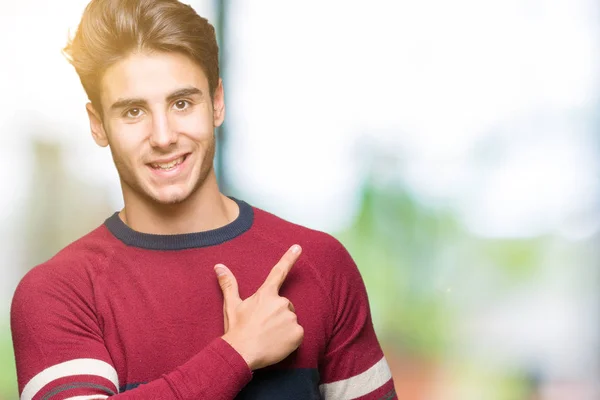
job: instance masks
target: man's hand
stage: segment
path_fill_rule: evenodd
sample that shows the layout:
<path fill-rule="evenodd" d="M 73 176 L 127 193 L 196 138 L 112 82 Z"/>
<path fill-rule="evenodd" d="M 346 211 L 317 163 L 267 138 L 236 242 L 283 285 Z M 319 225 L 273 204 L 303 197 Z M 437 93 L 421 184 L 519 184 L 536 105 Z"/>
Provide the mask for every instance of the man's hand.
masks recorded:
<path fill-rule="evenodd" d="M 215 265 L 215 269 L 224 298 L 224 326 L 225 334 L 221 337 L 227 342 L 244 358 L 251 370 L 262 368 L 276 363 L 282 360 L 299 347 L 303 339 L 304 330 L 297 322 L 297 318 L 292 303 L 286 298 L 279 296 L 279 291 L 288 274 L 301 252 L 300 246 L 294 244 L 273 268 L 263 284 L 253 295 L 242 301 L 239 295 L 237 282 L 231 271 L 222 264 Z"/>

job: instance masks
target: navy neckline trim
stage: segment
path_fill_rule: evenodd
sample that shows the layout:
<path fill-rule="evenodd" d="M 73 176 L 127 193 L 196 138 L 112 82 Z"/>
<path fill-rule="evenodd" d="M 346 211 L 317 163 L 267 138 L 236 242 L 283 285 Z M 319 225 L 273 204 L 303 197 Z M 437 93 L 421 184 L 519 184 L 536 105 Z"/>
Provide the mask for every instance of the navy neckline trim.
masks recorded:
<path fill-rule="evenodd" d="M 168 235 L 143 233 L 134 230 L 124 223 L 116 212 L 106 220 L 104 224 L 112 234 L 126 245 L 153 250 L 178 250 L 211 246 L 220 244 L 233 239 L 250 229 L 253 223 L 254 217 L 254 212 L 252 207 L 245 202 L 232 197 L 229 197 L 239 205 L 239 215 L 234 221 L 222 227 L 213 230 L 184 234 L 176 234 Z"/>

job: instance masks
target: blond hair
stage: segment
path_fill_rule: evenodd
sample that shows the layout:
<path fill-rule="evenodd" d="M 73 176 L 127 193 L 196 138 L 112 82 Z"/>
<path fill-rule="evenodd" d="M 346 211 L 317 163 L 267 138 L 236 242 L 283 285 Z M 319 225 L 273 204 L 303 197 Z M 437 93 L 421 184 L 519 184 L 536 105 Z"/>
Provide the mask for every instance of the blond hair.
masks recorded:
<path fill-rule="evenodd" d="M 133 52 L 154 51 L 179 52 L 190 57 L 202 68 L 208 79 L 211 98 L 216 88 L 219 80 L 218 49 L 214 27 L 204 18 L 198 15 L 192 7 L 175 0 L 92 0 L 86 7 L 75 35 L 69 41 L 63 52 L 76 71 L 88 97 L 96 109 L 101 113 L 100 86 L 103 75 L 109 67 Z"/>

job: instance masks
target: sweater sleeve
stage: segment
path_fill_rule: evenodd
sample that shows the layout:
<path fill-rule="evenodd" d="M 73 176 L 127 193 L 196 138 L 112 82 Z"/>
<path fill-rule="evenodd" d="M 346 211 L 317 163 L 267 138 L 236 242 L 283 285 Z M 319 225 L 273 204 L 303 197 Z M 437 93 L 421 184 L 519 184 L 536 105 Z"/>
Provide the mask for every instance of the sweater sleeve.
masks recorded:
<path fill-rule="evenodd" d="M 216 338 L 183 365 L 153 381 L 119 394 L 119 377 L 104 343 L 102 332 L 94 307 L 92 279 L 84 273 L 66 272 L 47 263 L 33 269 L 21 280 L 14 294 L 11 310 L 11 328 L 16 362 L 20 399 L 26 400 L 50 399 L 54 400 L 71 399 L 104 399 L 110 397 L 122 399 L 160 399 L 164 400 L 205 399 L 232 399 L 251 380 L 252 374 L 242 357 L 228 344 L 220 338 Z"/>
<path fill-rule="evenodd" d="M 391 400 L 397 398 L 391 373 L 373 327 L 366 288 L 356 265 L 348 251 L 337 241 L 336 249 L 330 252 L 326 259 L 331 265 L 326 268 L 328 272 L 324 278 L 327 285 L 331 288 L 330 297 L 332 305 L 332 328 L 325 354 L 320 366 L 321 382 L 319 388 L 323 399 L 364 399 Z"/>

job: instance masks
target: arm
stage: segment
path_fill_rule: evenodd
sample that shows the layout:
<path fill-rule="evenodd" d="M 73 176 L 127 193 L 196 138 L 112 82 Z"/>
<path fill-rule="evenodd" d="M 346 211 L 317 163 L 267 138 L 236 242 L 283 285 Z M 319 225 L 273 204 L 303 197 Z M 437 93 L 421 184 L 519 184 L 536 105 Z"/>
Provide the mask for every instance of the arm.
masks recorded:
<path fill-rule="evenodd" d="M 323 359 L 319 368 L 321 376 L 320 392 L 324 399 L 337 399 L 388 400 L 397 399 L 391 373 L 373 328 L 367 295 L 363 280 L 352 258 L 340 243 L 332 255 L 334 266 L 329 279 L 332 290 L 330 297 L 332 304 L 332 333 Z"/>
<path fill-rule="evenodd" d="M 223 339 L 217 338 L 183 365 L 155 380 L 118 395 L 119 379 L 103 340 L 101 328 L 94 307 L 91 283 L 83 274 L 59 272 L 50 265 L 42 265 L 29 272 L 20 283 L 14 295 L 11 311 L 11 326 L 21 399 L 104 399 L 108 397 L 123 399 L 232 399 L 251 379 L 251 372 L 243 358 Z"/>

